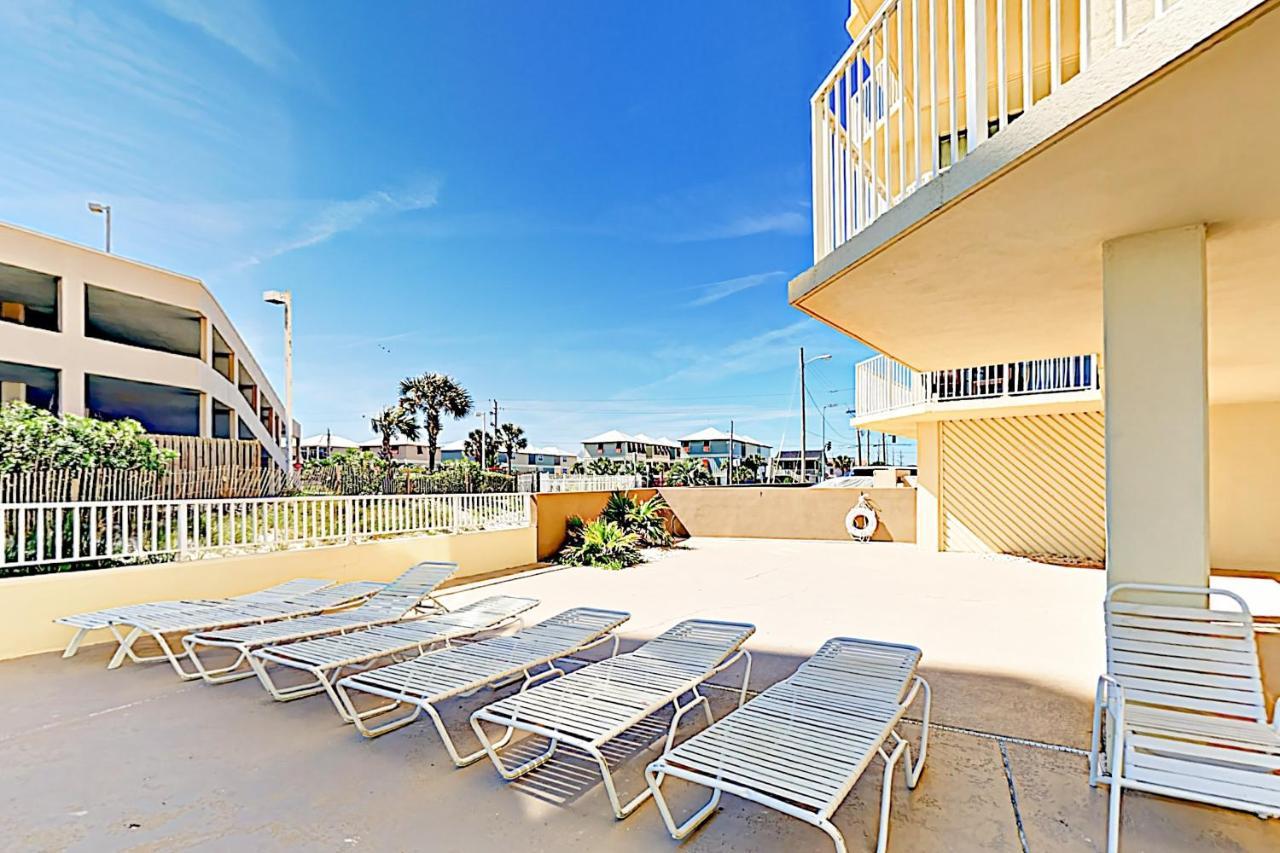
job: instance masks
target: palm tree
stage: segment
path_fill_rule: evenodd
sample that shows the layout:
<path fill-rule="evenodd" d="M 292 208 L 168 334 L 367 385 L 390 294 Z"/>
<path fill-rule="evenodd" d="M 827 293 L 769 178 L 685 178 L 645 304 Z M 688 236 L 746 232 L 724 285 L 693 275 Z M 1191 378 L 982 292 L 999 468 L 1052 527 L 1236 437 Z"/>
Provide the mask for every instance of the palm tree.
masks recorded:
<path fill-rule="evenodd" d="M 846 473 L 852 469 L 853 462 L 850 456 L 846 455 L 836 455 L 831 461 L 834 468 L 841 473 Z"/>
<path fill-rule="evenodd" d="M 429 459 L 428 463 L 430 472 L 435 470 L 439 435 L 443 426 L 442 418 L 446 415 L 455 419 L 464 418 L 472 412 L 473 399 L 467 390 L 454 378 L 440 373 L 425 373 L 420 376 L 404 378 L 400 383 L 401 405 L 414 414 L 423 416 L 423 427 L 426 431 Z"/>
<path fill-rule="evenodd" d="M 484 457 L 492 457 L 495 444 L 493 439 L 487 432 L 480 429 L 473 429 L 468 435 L 464 442 L 464 454 L 480 464 Z"/>
<path fill-rule="evenodd" d="M 396 436 L 402 436 L 410 441 L 416 441 L 419 436 L 419 426 L 412 412 L 399 403 L 385 407 L 369 420 L 373 433 L 381 435 L 382 441 L 382 457 L 388 461 L 391 457 L 391 444 Z"/>
<path fill-rule="evenodd" d="M 529 444 L 522 428 L 512 423 L 503 423 L 496 431 L 494 438 L 496 446 L 507 453 L 507 462 L 508 474 L 512 473 L 515 453 L 526 448 Z"/>

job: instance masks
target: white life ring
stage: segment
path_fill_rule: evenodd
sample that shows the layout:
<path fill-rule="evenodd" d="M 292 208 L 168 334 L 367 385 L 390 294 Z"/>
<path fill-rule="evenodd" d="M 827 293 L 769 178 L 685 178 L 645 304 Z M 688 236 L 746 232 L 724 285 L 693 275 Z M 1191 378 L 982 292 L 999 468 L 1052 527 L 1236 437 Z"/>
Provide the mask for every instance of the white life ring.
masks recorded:
<path fill-rule="evenodd" d="M 862 500 L 850 510 L 845 519 L 845 527 L 851 537 L 857 541 L 867 541 L 871 539 L 878 527 L 878 517 L 875 511 L 865 500 Z"/>

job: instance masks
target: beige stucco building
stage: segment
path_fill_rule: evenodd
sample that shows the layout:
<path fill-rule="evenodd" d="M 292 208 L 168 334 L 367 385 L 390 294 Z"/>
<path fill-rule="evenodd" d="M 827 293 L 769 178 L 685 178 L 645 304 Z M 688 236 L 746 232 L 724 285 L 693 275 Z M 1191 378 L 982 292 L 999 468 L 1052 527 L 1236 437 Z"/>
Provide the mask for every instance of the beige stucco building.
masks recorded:
<path fill-rule="evenodd" d="M 790 304 L 886 354 L 860 367 L 856 425 L 914 437 L 920 446 L 918 539 L 925 547 L 1105 556 L 1112 581 L 1147 580 L 1204 585 L 1212 568 L 1280 571 L 1280 509 L 1273 492 L 1280 473 L 1280 352 L 1277 346 L 1280 181 L 1263 160 L 1280 120 L 1273 87 L 1280 74 L 1280 3 L 1252 0 L 1088 3 L 1033 1 L 1028 27 L 1017 5 L 979 0 L 948 4 L 906 0 L 875 7 L 854 1 L 848 26 L 855 40 L 812 98 L 815 263 L 790 283 Z"/>
<path fill-rule="evenodd" d="M 223 309 L 200 280 L 6 224 L 0 225 L 0 379 L 6 399 L 21 399 L 54 412 L 138 419 L 149 432 L 219 438 L 256 439 L 274 462 L 286 465 L 284 407 Z"/>

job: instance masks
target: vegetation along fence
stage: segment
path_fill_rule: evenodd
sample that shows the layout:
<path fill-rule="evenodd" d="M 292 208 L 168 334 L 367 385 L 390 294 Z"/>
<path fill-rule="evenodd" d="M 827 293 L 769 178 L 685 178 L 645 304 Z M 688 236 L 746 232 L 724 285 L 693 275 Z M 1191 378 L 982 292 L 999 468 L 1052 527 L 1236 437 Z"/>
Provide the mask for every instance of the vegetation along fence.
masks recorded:
<path fill-rule="evenodd" d="M 65 502 L 0 505 L 0 574 L 26 574 L 32 569 L 87 568 L 87 562 L 146 562 L 155 559 L 191 559 L 336 544 L 430 533 L 522 528 L 531 525 L 531 500 L 527 494 L 453 494 L 449 495 L 331 496 L 228 500 L 172 501 Z"/>
<path fill-rule="evenodd" d="M 626 475 L 542 475 L 539 487 L 539 491 L 551 493 L 585 491 L 614 491 L 640 488 L 642 484 L 640 475 L 636 474 Z"/>

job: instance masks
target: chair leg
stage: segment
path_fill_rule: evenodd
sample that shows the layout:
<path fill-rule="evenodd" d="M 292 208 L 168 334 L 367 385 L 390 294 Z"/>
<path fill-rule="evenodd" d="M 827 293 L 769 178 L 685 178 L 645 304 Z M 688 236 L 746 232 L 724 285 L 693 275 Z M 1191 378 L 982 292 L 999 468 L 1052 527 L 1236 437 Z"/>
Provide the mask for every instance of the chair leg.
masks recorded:
<path fill-rule="evenodd" d="M 1108 853 L 1114 853 L 1118 850 L 1121 812 L 1121 798 L 1123 787 L 1122 780 L 1124 747 L 1123 742 L 1123 731 L 1118 730 L 1113 733 L 1113 743 L 1111 748 L 1109 805 L 1108 810 L 1108 836 L 1107 847 Z"/>
<path fill-rule="evenodd" d="M 585 751 L 589 753 L 597 763 L 615 816 L 619 820 L 624 819 L 632 813 L 653 794 L 653 789 L 648 785 L 637 795 L 625 804 L 621 803 L 611 772 L 605 759 L 597 746 L 584 744 Z"/>
<path fill-rule="evenodd" d="M 441 739 L 450 757 L 456 766 L 460 768 L 468 766 L 485 757 L 488 751 L 483 741 L 481 747 L 473 752 L 466 755 L 460 755 L 438 712 L 432 704 L 424 703 L 423 708 L 432 720 Z M 504 748 L 510 741 L 514 733 L 513 727 L 507 727 L 503 736 L 496 741 L 488 745 L 495 751 Z"/>
<path fill-rule="evenodd" d="M 929 733 L 929 725 L 931 710 L 931 690 L 928 683 L 921 677 L 919 681 L 923 704 L 921 722 L 921 732 L 918 756 L 912 762 L 910 745 L 906 742 L 903 767 L 904 776 L 908 789 L 913 790 L 917 785 L 924 768 L 927 752 Z"/>
<path fill-rule="evenodd" d="M 470 721 L 472 727 L 485 752 L 490 758 L 496 769 L 505 780 L 511 781 L 530 772 L 543 764 L 552 757 L 558 748 L 559 740 L 552 739 L 545 751 L 510 769 L 504 764 L 498 751 L 509 742 L 513 734 L 513 727 L 507 727 L 503 737 L 496 741 L 490 741 L 478 716 L 473 714 Z"/>
<path fill-rule="evenodd" d="M 68 644 L 62 656 L 64 659 L 69 658 L 75 655 L 84 638 L 90 629 L 86 628 L 79 628 Z"/>
<path fill-rule="evenodd" d="M 901 756 L 909 748 L 906 740 L 898 738 L 896 745 L 887 756 L 884 752 L 883 747 L 879 750 L 885 765 L 883 771 L 879 823 L 876 849 L 878 853 L 886 853 L 890 825 L 890 816 L 892 793 L 892 779 L 895 766 Z M 838 830 L 834 836 L 831 831 L 836 829 L 829 822 L 829 816 L 824 816 L 817 825 L 833 837 L 836 842 L 836 848 L 840 851 L 844 851 L 844 843 L 842 837 L 838 837 Z M 830 830 L 823 826 L 824 821 L 830 826 Z"/>
<path fill-rule="evenodd" d="M 645 769 L 646 782 L 671 837 L 675 840 L 682 840 L 710 817 L 718 806 L 722 792 L 717 788 L 713 789 L 708 801 L 681 824 L 676 824 L 673 816 L 661 792 L 661 786 L 667 774 L 660 772 L 655 772 L 651 765 Z"/>
<path fill-rule="evenodd" d="M 1104 704 L 1102 694 L 1103 686 L 1100 682 L 1096 690 L 1094 707 L 1089 758 L 1089 783 L 1091 787 L 1097 787 L 1103 775 L 1100 771 L 1100 759 L 1102 755 L 1103 719 L 1103 708 Z"/>

